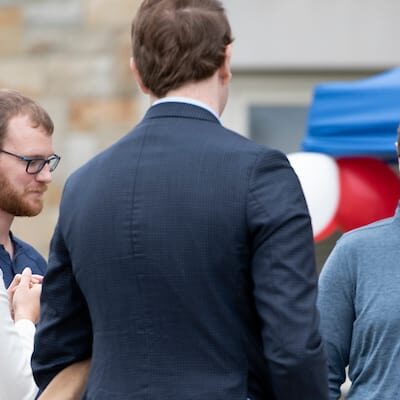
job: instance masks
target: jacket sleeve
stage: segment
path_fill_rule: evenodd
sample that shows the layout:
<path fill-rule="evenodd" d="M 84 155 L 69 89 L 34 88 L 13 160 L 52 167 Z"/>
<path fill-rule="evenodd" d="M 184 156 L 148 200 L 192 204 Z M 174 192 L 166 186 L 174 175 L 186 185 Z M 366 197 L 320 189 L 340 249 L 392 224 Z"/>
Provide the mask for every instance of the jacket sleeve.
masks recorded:
<path fill-rule="evenodd" d="M 276 399 L 283 400 L 328 399 L 327 381 L 327 369 L 324 350 L 319 332 L 319 318 L 316 306 L 317 284 L 313 239 L 310 219 L 305 201 L 298 179 L 284 155 L 279 152 L 265 152 L 259 155 L 250 177 L 249 184 L 247 214 L 251 245 L 252 257 L 251 269 L 256 307 L 261 321 L 264 347 L 264 356 L 267 362 Z"/>
<path fill-rule="evenodd" d="M 14 326 L 9 310 L 8 296 L 5 288 L 3 282 L 2 274 L 0 272 L 0 355 L 0 398 L 10 400 L 30 400 L 34 399 L 37 389 L 32 374 L 30 362 L 33 346 L 33 339 L 35 331 L 34 325 L 31 321 L 25 320 L 20 320 Z"/>
<path fill-rule="evenodd" d="M 68 250 L 65 245 L 59 224 L 57 224 L 51 243 L 48 269 L 44 278 L 41 299 L 41 314 L 35 338 L 34 350 L 32 360 L 32 369 L 40 394 L 55 375 L 70 364 L 86 359 L 91 356 L 92 340 L 92 331 L 90 318 L 86 301 L 75 279 L 73 272 Z"/>
<path fill-rule="evenodd" d="M 340 398 L 341 393 L 340 388 L 346 378 L 345 369 L 349 362 L 353 324 L 355 319 L 354 304 L 355 281 L 352 276 L 348 267 L 347 257 L 343 245 L 343 239 L 336 246 L 330 255 L 322 270 L 319 282 L 318 306 L 321 314 L 321 332 L 323 336 L 328 357 L 329 371 L 329 387 L 330 399 L 335 400 Z"/>

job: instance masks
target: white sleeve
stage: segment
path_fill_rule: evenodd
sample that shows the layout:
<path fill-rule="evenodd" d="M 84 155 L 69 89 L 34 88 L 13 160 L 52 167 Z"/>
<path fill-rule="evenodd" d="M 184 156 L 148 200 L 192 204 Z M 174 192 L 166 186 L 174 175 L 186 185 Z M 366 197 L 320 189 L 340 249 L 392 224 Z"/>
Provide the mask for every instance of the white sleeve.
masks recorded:
<path fill-rule="evenodd" d="M 18 321 L 15 325 L 10 315 L 8 295 L 3 282 L 2 274 L 0 271 L 0 399 L 15 400 L 33 400 L 37 392 L 37 388 L 33 378 L 30 361 L 32 353 L 35 330 L 35 326 L 31 321 L 25 320 Z"/>

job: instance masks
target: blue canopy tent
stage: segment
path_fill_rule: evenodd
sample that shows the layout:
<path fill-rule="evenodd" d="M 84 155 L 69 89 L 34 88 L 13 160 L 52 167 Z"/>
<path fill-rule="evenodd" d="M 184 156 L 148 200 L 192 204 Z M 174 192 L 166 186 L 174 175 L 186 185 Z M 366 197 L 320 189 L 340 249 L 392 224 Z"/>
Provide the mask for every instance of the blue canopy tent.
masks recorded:
<path fill-rule="evenodd" d="M 394 160 L 396 156 L 394 144 L 397 136 L 397 130 L 400 120 L 400 68 L 396 68 L 387 72 L 362 80 L 350 82 L 337 82 L 321 84 L 315 87 L 313 101 L 309 113 L 307 131 L 302 144 L 303 150 L 307 151 L 325 153 L 335 157 L 350 156 L 373 156 L 388 160 Z"/>

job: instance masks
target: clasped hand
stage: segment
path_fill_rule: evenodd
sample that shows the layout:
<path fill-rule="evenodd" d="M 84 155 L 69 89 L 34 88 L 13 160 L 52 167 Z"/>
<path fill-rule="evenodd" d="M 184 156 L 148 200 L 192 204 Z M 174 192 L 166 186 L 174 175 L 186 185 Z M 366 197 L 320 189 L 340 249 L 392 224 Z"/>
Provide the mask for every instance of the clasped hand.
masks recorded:
<path fill-rule="evenodd" d="M 40 297 L 43 277 L 40 275 L 33 275 L 31 269 L 27 267 L 22 273 L 16 275 L 7 290 L 9 298 L 10 310 L 12 316 L 15 322 L 21 319 L 27 319 L 36 324 L 38 322 L 40 314 Z"/>

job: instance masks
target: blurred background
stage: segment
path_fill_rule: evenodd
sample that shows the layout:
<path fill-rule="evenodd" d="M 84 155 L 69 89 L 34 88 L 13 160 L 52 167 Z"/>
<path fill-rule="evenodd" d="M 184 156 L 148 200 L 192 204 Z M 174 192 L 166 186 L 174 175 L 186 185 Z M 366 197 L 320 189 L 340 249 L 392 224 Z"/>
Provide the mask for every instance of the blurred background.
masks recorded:
<path fill-rule="evenodd" d="M 40 102 L 49 112 L 55 123 L 55 147 L 62 160 L 47 194 L 45 211 L 37 217 L 16 219 L 13 228 L 14 233 L 32 244 L 45 256 L 58 214 L 58 206 L 63 185 L 67 176 L 91 157 L 124 135 L 140 118 L 148 106 L 148 101 L 138 91 L 129 70 L 130 44 L 130 24 L 140 0 L 0 0 L 0 86 L 18 90 Z M 306 127 L 308 114 L 314 86 L 322 82 L 361 79 L 400 65 L 397 39 L 400 35 L 400 2 L 393 0 L 338 0 L 331 2 L 318 0 L 224 0 L 235 38 L 233 58 L 233 78 L 230 99 L 222 119 L 225 125 L 259 142 L 289 153 L 299 151 Z M 321 264 L 341 232 L 337 232 L 317 246 L 318 263 Z"/>

